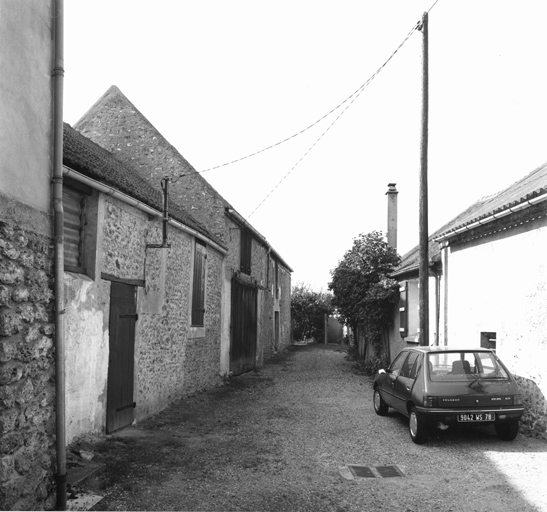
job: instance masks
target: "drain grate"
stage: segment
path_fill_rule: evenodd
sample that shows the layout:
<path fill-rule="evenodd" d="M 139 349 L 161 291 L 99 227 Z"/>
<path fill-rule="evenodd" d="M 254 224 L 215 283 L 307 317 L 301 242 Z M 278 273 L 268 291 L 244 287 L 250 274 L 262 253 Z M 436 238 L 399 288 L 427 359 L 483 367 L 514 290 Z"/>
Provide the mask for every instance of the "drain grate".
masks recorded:
<path fill-rule="evenodd" d="M 376 475 L 375 475 L 370 467 L 360 466 L 355 466 L 352 465 L 348 466 L 355 477 L 366 478 L 376 478 Z"/>
<path fill-rule="evenodd" d="M 380 476 L 384 478 L 396 477 L 400 477 L 404 476 L 397 466 L 377 466 L 376 469 Z"/>
<path fill-rule="evenodd" d="M 355 478 L 381 478 L 404 477 L 404 473 L 395 465 L 389 466 L 373 466 L 373 467 L 354 465 L 348 465 L 347 467 L 350 471 L 354 479 Z"/>

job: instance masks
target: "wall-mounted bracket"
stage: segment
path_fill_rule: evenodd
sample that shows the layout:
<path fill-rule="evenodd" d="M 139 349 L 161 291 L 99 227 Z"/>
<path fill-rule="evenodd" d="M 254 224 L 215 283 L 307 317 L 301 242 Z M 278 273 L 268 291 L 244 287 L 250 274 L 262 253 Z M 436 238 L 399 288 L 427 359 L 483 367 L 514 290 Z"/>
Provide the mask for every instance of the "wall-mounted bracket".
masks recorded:
<path fill-rule="evenodd" d="M 163 213 L 162 244 L 147 244 L 145 248 L 169 248 L 172 246 L 168 242 L 168 238 L 167 227 L 169 219 L 168 212 L 168 189 L 169 177 L 164 177 L 161 182 L 161 186 L 163 193 L 164 204 Z"/>

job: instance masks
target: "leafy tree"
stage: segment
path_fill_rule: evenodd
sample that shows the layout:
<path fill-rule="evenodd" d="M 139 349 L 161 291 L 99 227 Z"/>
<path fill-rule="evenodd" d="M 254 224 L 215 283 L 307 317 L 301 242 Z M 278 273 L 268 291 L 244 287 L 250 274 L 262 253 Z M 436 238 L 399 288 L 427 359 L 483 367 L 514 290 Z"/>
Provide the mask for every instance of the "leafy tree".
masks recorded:
<path fill-rule="evenodd" d="M 312 290 L 309 284 L 301 283 L 297 283 L 292 287 L 291 294 L 291 313 L 293 325 L 293 336 L 295 340 L 301 340 L 313 338 L 317 341 L 321 340 L 324 335 L 324 315 L 330 315 L 333 313 L 332 300 L 332 294 L 323 291 L 317 292 Z"/>
<path fill-rule="evenodd" d="M 344 321 L 351 326 L 354 332 L 357 326 L 361 326 L 368 342 L 379 348 L 382 341 L 382 335 L 390 324 L 393 306 L 398 296 L 398 289 L 397 282 L 388 276 L 400 262 L 400 258 L 395 250 L 385 242 L 382 233 L 376 231 L 366 234 L 361 234 L 354 239 L 352 248 L 346 252 L 343 258 L 331 272 L 332 280 L 329 284 L 329 288 L 334 294 L 333 303 Z"/>

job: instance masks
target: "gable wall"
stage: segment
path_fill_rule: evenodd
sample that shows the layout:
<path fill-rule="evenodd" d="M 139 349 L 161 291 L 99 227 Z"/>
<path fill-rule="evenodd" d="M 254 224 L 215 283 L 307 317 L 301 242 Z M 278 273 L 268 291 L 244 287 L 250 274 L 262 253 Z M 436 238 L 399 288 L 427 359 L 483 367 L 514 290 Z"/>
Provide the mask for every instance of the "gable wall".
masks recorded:
<path fill-rule="evenodd" d="M 118 158 L 127 163 L 154 186 L 159 189 L 162 178 L 169 176 L 172 180 L 169 186 L 171 199 L 181 205 L 212 233 L 222 239 L 224 235 L 224 211 L 225 201 L 208 183 L 184 158 L 176 149 L 165 140 L 153 126 L 144 119 L 121 93 L 108 94 L 108 100 L 102 104 L 100 109 L 85 117 L 85 122 L 77 123 L 76 127 L 83 135 L 114 154 Z"/>

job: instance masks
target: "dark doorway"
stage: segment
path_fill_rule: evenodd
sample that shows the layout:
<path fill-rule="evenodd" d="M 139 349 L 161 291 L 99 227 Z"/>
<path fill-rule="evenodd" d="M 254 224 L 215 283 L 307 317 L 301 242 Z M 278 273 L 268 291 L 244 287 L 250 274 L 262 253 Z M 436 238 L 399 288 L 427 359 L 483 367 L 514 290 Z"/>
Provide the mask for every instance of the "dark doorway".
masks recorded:
<path fill-rule="evenodd" d="M 254 284 L 241 281 L 236 278 L 232 278 L 231 331 L 230 362 L 230 370 L 233 375 L 238 375 L 254 369 L 256 365 L 257 339 L 257 288 Z"/>
<path fill-rule="evenodd" d="M 134 365 L 135 323 L 137 319 L 136 308 L 136 286 L 115 282 L 111 282 L 109 333 L 109 357 L 107 395 L 107 410 L 106 429 L 107 433 L 115 431 L 132 423 L 135 404 L 133 399 Z"/>

